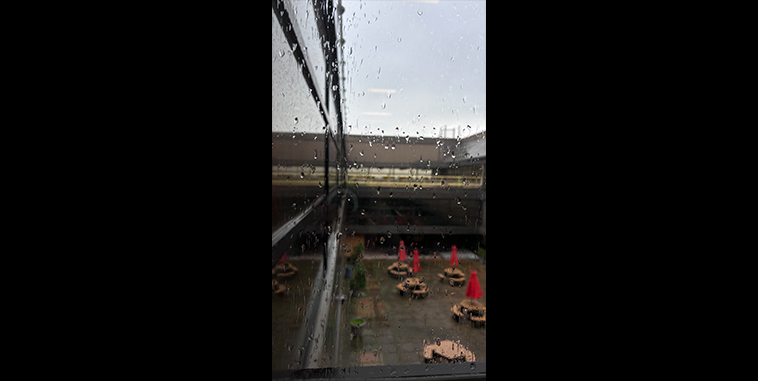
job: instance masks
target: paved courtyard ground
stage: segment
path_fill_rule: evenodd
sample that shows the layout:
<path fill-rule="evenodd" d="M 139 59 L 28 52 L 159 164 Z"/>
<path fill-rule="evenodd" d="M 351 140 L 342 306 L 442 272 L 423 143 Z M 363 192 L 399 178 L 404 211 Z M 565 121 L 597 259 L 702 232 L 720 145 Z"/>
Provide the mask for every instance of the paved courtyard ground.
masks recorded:
<path fill-rule="evenodd" d="M 353 294 L 348 301 L 342 318 L 343 322 L 355 317 L 360 317 L 367 320 L 362 339 L 350 340 L 350 325 L 342 329 L 339 356 L 339 365 L 344 366 L 358 366 L 423 363 L 423 344 L 434 342 L 437 338 L 457 341 L 475 354 L 477 361 L 486 361 L 486 327 L 478 328 L 472 327 L 467 321 L 456 322 L 452 317 L 451 306 L 465 299 L 465 286 L 451 286 L 438 280 L 436 275 L 449 265 L 449 259 L 422 259 L 419 276 L 424 276 L 431 290 L 430 294 L 427 298 L 415 299 L 408 296 L 403 297 L 397 294 L 396 285 L 401 281 L 387 274 L 387 266 L 394 262 L 393 258 L 363 260 L 368 274 L 366 288 Z M 477 271 L 481 287 L 485 295 L 478 300 L 486 305 L 486 265 L 480 264 L 478 260 L 461 260 L 460 268 L 469 276 L 471 270 Z"/>
<path fill-rule="evenodd" d="M 439 281 L 436 275 L 449 265 L 449 259 L 422 256 L 420 276 L 424 276 L 430 288 L 430 296 L 420 299 L 397 295 L 396 285 L 401 281 L 387 274 L 387 267 L 395 260 L 395 256 L 367 255 L 363 262 L 367 271 L 366 287 L 349 294 L 344 304 L 340 305 L 338 301 L 332 303 L 326 330 L 327 337 L 324 342 L 324 361 L 318 366 L 359 366 L 413 364 L 423 363 L 423 346 L 438 339 L 459 341 L 461 345 L 473 352 L 477 361 L 486 361 L 486 327 L 476 328 L 464 321 L 456 322 L 452 317 L 451 306 L 465 299 L 465 292 L 471 270 L 476 270 L 484 296 L 477 300 L 487 305 L 487 268 L 477 259 L 461 259 L 459 268 L 465 272 L 467 279 L 467 284 L 454 286 Z M 299 356 L 301 345 L 297 337 L 305 321 L 307 306 L 316 276 L 322 265 L 321 260 L 316 257 L 293 257 L 289 262 L 299 269 L 297 276 L 281 281 L 288 289 L 285 295 L 272 295 L 272 369 L 300 369 Z M 363 337 L 351 341 L 349 318 L 363 317 L 367 322 L 363 329 Z M 340 324 L 337 330 L 335 318 L 337 309 L 341 309 Z M 344 277 L 345 270 L 338 270 L 338 276 Z M 350 281 L 344 278 L 345 290 Z M 338 345 L 333 338 L 337 335 L 339 330 Z M 338 351 L 335 359 L 331 354 Z"/>

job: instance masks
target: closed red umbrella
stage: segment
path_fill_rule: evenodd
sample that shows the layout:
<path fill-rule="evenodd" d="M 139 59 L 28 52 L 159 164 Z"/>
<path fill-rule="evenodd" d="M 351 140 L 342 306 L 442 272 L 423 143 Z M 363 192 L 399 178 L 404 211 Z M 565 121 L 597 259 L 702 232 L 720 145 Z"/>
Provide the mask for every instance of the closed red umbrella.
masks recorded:
<path fill-rule="evenodd" d="M 457 253 L 457 249 L 456 245 L 452 245 L 452 250 L 450 262 L 450 266 L 454 266 L 452 267 L 459 265 L 459 263 Z"/>
<path fill-rule="evenodd" d="M 400 242 L 399 251 L 398 256 L 399 254 L 399 261 L 404 261 L 408 258 L 406 256 L 406 252 L 405 248 L 404 241 L 401 240 Z"/>
<path fill-rule="evenodd" d="M 465 294 L 466 297 L 473 299 L 477 299 L 483 296 L 483 292 L 482 292 L 476 271 L 472 269 L 470 277 Z"/>
<path fill-rule="evenodd" d="M 414 273 L 418 273 L 420 270 L 420 263 L 418 251 L 419 250 L 415 249 L 413 251 L 413 257 L 414 255 L 413 262 L 413 271 Z"/>

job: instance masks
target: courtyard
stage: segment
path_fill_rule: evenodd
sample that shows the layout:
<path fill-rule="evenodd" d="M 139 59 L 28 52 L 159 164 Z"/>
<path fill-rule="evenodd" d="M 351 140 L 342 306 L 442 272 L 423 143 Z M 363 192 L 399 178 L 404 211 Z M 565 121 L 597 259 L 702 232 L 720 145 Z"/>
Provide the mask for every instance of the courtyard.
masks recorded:
<path fill-rule="evenodd" d="M 424 363 L 423 350 L 425 344 L 434 343 L 437 339 L 454 341 L 473 352 L 477 361 L 486 361 L 486 327 L 473 327 L 469 321 L 453 319 L 451 307 L 465 299 L 465 291 L 472 270 L 476 270 L 484 296 L 477 300 L 483 304 L 487 304 L 486 282 L 487 278 L 486 266 L 476 259 L 461 259 L 459 267 L 466 275 L 466 283 L 460 286 L 451 286 L 437 277 L 449 264 L 449 260 L 441 257 L 421 256 L 421 270 L 416 276 L 423 276 L 429 287 L 429 295 L 424 298 L 413 298 L 408 295 L 399 296 L 396 286 L 402 281 L 387 274 L 387 267 L 396 260 L 396 256 L 374 255 L 368 253 L 362 261 L 366 270 L 366 286 L 350 293 L 347 279 L 343 280 L 346 299 L 343 305 L 337 299 L 332 302 L 326 329 L 326 337 L 323 341 L 324 348 L 323 360 L 319 367 L 333 367 L 418 364 Z M 300 270 L 296 276 L 282 282 L 289 288 L 285 296 L 272 295 L 272 369 L 296 369 L 301 367 L 299 356 L 302 347 L 298 340 L 298 334 L 306 318 L 306 308 L 317 272 L 321 270 L 322 262 L 316 257 L 306 258 L 294 258 L 291 262 Z M 361 337 L 351 338 L 351 327 L 349 319 L 360 318 L 365 320 Z M 335 318 L 340 309 L 339 330 Z M 345 274 L 344 268 L 337 276 L 344 278 Z M 339 344 L 333 338 L 338 335 Z"/>
<path fill-rule="evenodd" d="M 417 299 L 407 295 L 400 297 L 395 286 L 401 281 L 387 274 L 387 268 L 395 259 L 364 259 L 367 275 L 366 287 L 353 293 L 349 298 L 341 320 L 345 322 L 354 317 L 365 318 L 366 324 L 362 329 L 362 337 L 351 340 L 349 322 L 341 331 L 339 361 L 340 366 L 358 366 L 408 364 L 424 363 L 423 352 L 424 344 L 434 343 L 436 339 L 456 341 L 474 353 L 477 361 L 486 361 L 486 327 L 474 328 L 467 320 L 458 322 L 452 318 L 451 307 L 465 299 L 466 284 L 452 287 L 435 276 L 449 266 L 449 261 L 440 257 L 436 259 L 421 258 L 421 270 L 416 276 L 423 276 L 430 289 L 429 297 Z M 464 260 L 458 266 L 466 273 L 467 279 L 472 269 L 476 270 L 484 296 L 477 300 L 486 305 L 486 265 L 480 264 L 478 260 Z"/>

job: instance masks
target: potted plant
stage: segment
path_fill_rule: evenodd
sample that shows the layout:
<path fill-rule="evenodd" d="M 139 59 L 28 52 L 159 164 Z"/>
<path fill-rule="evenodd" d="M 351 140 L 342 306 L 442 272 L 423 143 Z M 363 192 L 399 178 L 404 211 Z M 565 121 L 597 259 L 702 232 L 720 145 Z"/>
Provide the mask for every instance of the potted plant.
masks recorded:
<path fill-rule="evenodd" d="M 362 338 L 362 329 L 364 325 L 365 327 L 366 322 L 367 321 L 363 318 L 356 317 L 349 320 L 351 327 L 352 338 Z"/>

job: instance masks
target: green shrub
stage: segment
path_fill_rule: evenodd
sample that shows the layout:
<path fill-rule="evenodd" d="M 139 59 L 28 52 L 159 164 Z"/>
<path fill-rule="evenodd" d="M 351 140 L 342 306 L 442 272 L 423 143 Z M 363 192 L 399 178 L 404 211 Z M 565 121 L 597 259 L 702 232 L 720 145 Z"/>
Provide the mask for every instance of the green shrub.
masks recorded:
<path fill-rule="evenodd" d="M 350 284 L 351 289 L 357 289 L 364 288 L 366 284 L 366 270 L 362 262 L 356 263 L 354 271 Z"/>
<path fill-rule="evenodd" d="M 354 246 L 353 247 L 353 251 L 352 255 L 354 259 L 358 260 L 362 258 L 364 251 L 364 246 L 362 242 L 361 242 Z"/>

